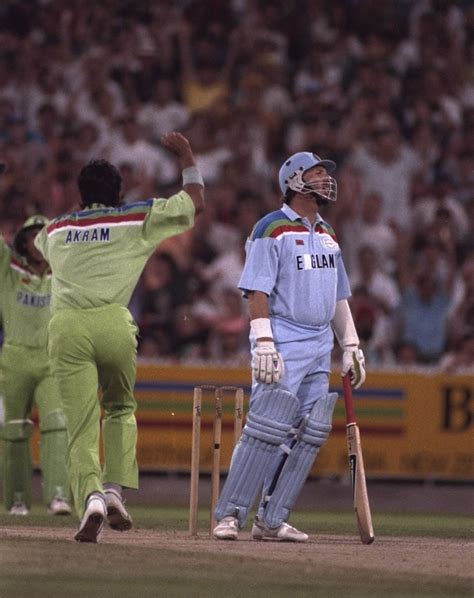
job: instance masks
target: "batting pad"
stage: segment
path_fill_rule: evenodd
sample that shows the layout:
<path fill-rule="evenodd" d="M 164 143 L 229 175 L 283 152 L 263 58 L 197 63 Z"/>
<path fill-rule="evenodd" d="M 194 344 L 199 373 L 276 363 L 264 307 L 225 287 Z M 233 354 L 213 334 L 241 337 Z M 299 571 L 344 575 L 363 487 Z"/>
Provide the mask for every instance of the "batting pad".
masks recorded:
<path fill-rule="evenodd" d="M 244 526 L 249 512 L 263 483 L 266 469 L 279 447 L 285 440 L 291 428 L 300 403 L 295 396 L 288 392 L 280 389 L 269 389 L 261 392 L 259 396 L 255 398 L 248 415 L 246 424 L 241 438 L 233 453 L 230 470 L 215 511 L 216 520 L 219 521 L 227 516 L 233 516 L 238 518 L 240 529 Z"/>
<path fill-rule="evenodd" d="M 262 518 L 269 528 L 278 528 L 282 522 L 286 522 L 298 497 L 320 449 L 326 441 L 332 428 L 331 424 L 333 411 L 338 397 L 337 393 L 330 393 L 316 402 L 308 418 L 303 424 L 296 443 L 289 453 L 279 476 L 274 490 L 268 501 Z"/>

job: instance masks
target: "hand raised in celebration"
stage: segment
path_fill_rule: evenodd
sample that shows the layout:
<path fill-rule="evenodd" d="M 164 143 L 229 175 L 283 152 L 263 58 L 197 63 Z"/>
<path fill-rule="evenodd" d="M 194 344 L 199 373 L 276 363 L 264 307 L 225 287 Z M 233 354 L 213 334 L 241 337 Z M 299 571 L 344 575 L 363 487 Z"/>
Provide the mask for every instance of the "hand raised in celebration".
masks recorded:
<path fill-rule="evenodd" d="M 181 157 L 187 154 L 193 154 L 190 144 L 188 140 L 185 136 L 178 132 L 171 132 L 166 134 L 161 137 L 161 143 L 168 149 L 177 156 Z"/>

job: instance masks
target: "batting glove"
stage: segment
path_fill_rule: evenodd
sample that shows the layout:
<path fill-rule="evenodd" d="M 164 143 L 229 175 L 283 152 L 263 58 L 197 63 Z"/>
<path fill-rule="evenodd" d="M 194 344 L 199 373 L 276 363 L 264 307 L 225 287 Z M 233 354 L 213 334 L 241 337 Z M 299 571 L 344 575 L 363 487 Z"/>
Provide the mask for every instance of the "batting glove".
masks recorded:
<path fill-rule="evenodd" d="M 253 352 L 252 357 L 252 369 L 255 380 L 267 384 L 278 383 L 284 374 L 284 363 L 280 354 L 276 349 L 274 342 L 268 341 L 263 341 L 258 343 Z"/>
<path fill-rule="evenodd" d="M 344 376 L 349 373 L 351 384 L 354 389 L 359 388 L 364 382 L 366 378 L 365 363 L 365 359 L 362 350 L 358 347 L 354 346 L 353 348 L 348 348 L 344 350 L 342 358 L 342 368 L 341 375 Z"/>

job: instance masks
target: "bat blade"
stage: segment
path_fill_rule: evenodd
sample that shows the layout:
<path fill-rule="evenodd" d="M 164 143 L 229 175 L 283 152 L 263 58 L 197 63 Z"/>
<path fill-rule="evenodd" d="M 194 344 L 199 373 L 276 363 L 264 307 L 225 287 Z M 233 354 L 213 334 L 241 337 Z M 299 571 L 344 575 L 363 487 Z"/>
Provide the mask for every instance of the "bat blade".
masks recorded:
<path fill-rule="evenodd" d="M 375 538 L 372 524 L 372 520 L 367 490 L 365 472 L 363 460 L 359 429 L 357 423 L 349 423 L 346 428 L 346 432 L 349 460 L 351 471 L 351 477 L 353 493 L 354 510 L 355 512 L 361 540 L 363 544 L 371 544 Z"/>

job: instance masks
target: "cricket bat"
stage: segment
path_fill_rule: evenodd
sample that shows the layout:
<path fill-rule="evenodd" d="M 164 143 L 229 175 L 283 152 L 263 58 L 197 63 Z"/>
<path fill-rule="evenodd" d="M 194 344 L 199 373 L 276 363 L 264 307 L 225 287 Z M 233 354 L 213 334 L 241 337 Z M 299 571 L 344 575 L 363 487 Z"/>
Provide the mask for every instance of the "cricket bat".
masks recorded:
<path fill-rule="evenodd" d="M 365 472 L 361 445 L 359 428 L 356 422 L 353 402 L 352 389 L 349 374 L 346 374 L 343 378 L 343 389 L 346 413 L 346 433 L 353 494 L 354 507 L 361 540 L 363 544 L 370 544 L 375 541 L 367 490 Z"/>

